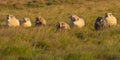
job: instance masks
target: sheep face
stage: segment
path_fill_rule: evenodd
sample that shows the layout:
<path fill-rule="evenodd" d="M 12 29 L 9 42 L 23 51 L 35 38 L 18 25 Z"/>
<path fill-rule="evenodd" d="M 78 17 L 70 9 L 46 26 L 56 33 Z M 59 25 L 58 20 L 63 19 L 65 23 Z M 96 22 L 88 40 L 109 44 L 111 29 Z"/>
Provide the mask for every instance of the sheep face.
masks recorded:
<path fill-rule="evenodd" d="M 80 20 L 79 19 L 79 17 L 75 15 L 73 15 L 70 17 L 73 22 L 76 21 Z"/>
<path fill-rule="evenodd" d="M 11 20 L 16 19 L 14 15 L 7 15 L 7 19 L 8 21 Z"/>
<path fill-rule="evenodd" d="M 25 22 L 29 22 L 31 20 L 28 18 L 24 18 L 23 20 L 24 24 Z"/>
<path fill-rule="evenodd" d="M 112 13 L 105 13 L 105 17 L 109 17 L 112 16 Z"/>

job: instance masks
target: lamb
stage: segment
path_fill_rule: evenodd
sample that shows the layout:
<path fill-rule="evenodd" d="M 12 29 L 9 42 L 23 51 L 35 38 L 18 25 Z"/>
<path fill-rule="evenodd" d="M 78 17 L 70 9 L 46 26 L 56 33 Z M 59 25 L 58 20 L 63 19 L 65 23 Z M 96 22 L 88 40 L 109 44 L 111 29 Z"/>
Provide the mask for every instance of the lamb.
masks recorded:
<path fill-rule="evenodd" d="M 9 15 L 11 14 L 7 15 L 6 26 L 11 27 L 15 27 L 20 26 L 19 20 L 13 15 Z"/>
<path fill-rule="evenodd" d="M 78 17 L 77 15 L 74 15 L 70 16 L 70 27 L 72 27 L 74 25 L 80 28 L 81 28 L 85 26 L 85 23 L 83 19 Z"/>

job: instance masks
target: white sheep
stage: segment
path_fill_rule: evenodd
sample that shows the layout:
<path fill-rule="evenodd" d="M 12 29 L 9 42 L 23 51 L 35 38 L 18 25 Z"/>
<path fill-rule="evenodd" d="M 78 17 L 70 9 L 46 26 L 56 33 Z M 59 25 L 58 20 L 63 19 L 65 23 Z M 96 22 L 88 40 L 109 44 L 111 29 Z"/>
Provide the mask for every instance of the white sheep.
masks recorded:
<path fill-rule="evenodd" d="M 73 15 L 71 16 L 70 17 L 70 25 L 71 27 L 75 25 L 76 26 L 80 28 L 84 27 L 85 25 L 85 23 L 83 19 L 78 17 L 77 15 Z"/>
<path fill-rule="evenodd" d="M 20 26 L 19 20 L 13 15 L 9 15 L 11 14 L 7 15 L 6 25 L 9 27 L 15 27 Z"/>
<path fill-rule="evenodd" d="M 106 13 L 104 17 L 104 18 L 107 22 L 109 26 L 109 27 L 117 25 L 117 19 L 111 14 L 113 13 Z"/>
<path fill-rule="evenodd" d="M 22 18 L 24 19 L 20 21 L 21 26 L 26 27 L 31 27 L 32 25 L 32 24 L 29 18 L 25 17 L 26 18 Z"/>

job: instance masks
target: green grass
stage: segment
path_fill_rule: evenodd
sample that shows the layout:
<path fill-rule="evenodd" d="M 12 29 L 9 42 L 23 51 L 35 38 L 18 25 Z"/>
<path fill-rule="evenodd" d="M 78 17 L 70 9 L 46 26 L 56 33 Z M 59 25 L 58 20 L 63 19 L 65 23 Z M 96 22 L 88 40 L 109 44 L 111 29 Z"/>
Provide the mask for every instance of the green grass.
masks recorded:
<path fill-rule="evenodd" d="M 62 1 L 54 0 L 49 0 L 47 1 L 43 0 L 39 0 L 39 2 L 35 2 L 30 0 L 23 1 L 25 0 L 21 0 L 21 2 L 17 2 L 11 3 L 7 5 L 6 3 L 1 3 L 6 1 L 4 1 L 0 2 L 0 49 L 0 60 L 120 60 L 120 26 L 119 28 L 120 24 L 120 12 L 119 14 L 120 8 L 120 1 L 118 0 L 111 1 L 107 0 L 99 0 L 101 1 L 95 0 L 60 0 Z M 86 25 L 84 28 L 80 29 L 76 27 L 72 28 L 71 29 L 71 30 L 64 32 L 59 32 L 55 33 L 56 29 L 56 23 L 60 21 L 64 21 L 68 23 L 69 23 L 69 16 L 73 14 L 75 14 L 81 17 L 85 20 Z M 118 19 L 118 25 L 105 30 L 97 31 L 94 30 L 94 23 L 95 19 L 99 16 L 103 16 L 106 12 L 112 12 L 114 16 Z M 33 24 L 33 26 L 30 28 L 19 27 L 15 28 L 9 28 L 5 27 L 6 17 L 7 14 L 11 14 L 15 15 L 18 19 L 22 19 L 24 17 L 29 17 L 31 20 Z M 40 15 L 45 18 L 47 22 L 47 26 L 43 27 L 34 27 L 34 26 L 35 17 Z M 11 0 L 7 1 L 9 2 Z"/>

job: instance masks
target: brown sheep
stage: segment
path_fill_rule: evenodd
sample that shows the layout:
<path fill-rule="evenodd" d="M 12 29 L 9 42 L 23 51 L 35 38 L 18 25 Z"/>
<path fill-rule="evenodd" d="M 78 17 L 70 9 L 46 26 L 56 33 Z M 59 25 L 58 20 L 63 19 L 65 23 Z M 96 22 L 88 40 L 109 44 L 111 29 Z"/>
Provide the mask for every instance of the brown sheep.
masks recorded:
<path fill-rule="evenodd" d="M 43 26 L 41 25 L 45 26 L 46 25 L 46 21 L 43 17 L 39 16 L 37 18 L 36 16 L 35 25 L 36 26 Z"/>
<path fill-rule="evenodd" d="M 55 26 L 57 27 L 56 31 L 63 30 L 70 30 L 70 28 L 69 24 L 68 24 L 65 22 L 57 22 L 59 23 Z"/>

